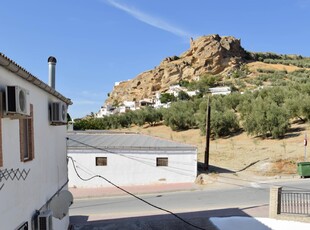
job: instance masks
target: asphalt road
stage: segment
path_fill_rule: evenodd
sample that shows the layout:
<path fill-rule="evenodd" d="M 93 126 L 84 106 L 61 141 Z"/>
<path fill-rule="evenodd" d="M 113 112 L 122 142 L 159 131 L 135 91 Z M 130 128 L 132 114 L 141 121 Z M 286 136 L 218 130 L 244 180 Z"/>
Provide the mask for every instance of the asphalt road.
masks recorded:
<path fill-rule="evenodd" d="M 161 193 L 139 196 L 144 200 L 156 206 L 170 211 L 174 213 L 198 213 L 215 210 L 238 210 L 241 214 L 246 210 L 257 207 L 265 207 L 261 213 L 257 213 L 257 216 L 263 217 L 267 217 L 268 213 L 269 195 L 269 190 L 271 186 L 283 186 L 283 189 L 292 190 L 301 189 L 310 191 L 310 179 L 300 180 L 275 182 L 255 182 L 237 183 L 227 187 L 218 189 L 209 189 L 207 188 L 202 190 L 168 193 Z M 97 198 L 76 200 L 70 209 L 70 216 L 82 216 L 103 219 L 123 218 L 126 217 L 158 215 L 168 214 L 164 211 L 153 207 L 133 197 L 127 195 L 120 197 Z"/>
<path fill-rule="evenodd" d="M 242 188 L 244 189 L 236 189 L 205 191 L 178 192 L 176 193 L 158 194 L 141 196 L 144 200 L 162 208 L 175 212 L 186 212 L 206 210 L 221 208 L 239 207 L 249 205 L 254 206 L 263 204 L 268 202 L 269 191 L 265 189 Z M 70 215 L 101 215 L 109 218 L 123 216 L 138 216 L 150 214 L 161 214 L 163 212 L 132 197 L 127 196 L 125 197 L 101 198 L 82 200 L 77 200 L 70 210 Z"/>

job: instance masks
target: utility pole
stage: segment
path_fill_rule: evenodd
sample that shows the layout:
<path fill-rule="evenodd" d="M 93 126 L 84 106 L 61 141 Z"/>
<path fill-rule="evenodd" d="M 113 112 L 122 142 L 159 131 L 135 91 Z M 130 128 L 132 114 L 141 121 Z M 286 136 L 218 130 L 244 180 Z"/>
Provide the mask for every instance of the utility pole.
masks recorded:
<path fill-rule="evenodd" d="M 209 168 L 209 156 L 210 134 L 210 117 L 211 112 L 210 101 L 210 95 L 208 98 L 208 104 L 206 114 L 206 146 L 205 151 L 204 168 L 206 172 Z"/>
<path fill-rule="evenodd" d="M 305 133 L 304 142 L 304 159 L 305 163 L 307 159 L 307 148 L 306 150 L 307 144 L 307 133 Z"/>

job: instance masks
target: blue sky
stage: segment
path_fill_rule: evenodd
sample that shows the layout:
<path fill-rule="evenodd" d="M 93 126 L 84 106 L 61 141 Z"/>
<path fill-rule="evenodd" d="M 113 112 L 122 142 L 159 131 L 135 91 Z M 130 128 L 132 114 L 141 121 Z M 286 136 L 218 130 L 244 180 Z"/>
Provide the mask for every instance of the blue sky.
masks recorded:
<path fill-rule="evenodd" d="M 272 52 L 284 54 L 299 54 L 305 56 L 310 56 L 309 40 L 310 36 L 310 0 L 223 0 L 219 1 L 201 0 L 73 0 L 56 0 L 52 1 L 32 0 L 11 0 L 1 2 L 0 13 L 1 28 L 0 45 L 0 51 L 43 81 L 48 83 L 48 74 L 47 59 L 50 55 L 57 57 L 56 76 L 56 89 L 65 96 L 72 99 L 74 104 L 69 108 L 70 115 L 74 118 L 82 117 L 93 112 L 97 112 L 104 103 L 108 93 L 112 91 L 114 82 L 131 79 L 144 71 L 155 68 L 165 57 L 179 55 L 188 49 L 190 37 L 196 37 L 209 34 L 230 35 L 241 39 L 242 46 L 248 51 L 267 52 Z"/>

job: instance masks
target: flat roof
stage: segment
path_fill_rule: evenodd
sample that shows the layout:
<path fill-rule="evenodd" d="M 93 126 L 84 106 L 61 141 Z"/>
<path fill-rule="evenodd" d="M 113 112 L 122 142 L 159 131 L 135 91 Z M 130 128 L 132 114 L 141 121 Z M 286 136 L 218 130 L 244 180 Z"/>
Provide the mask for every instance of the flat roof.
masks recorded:
<path fill-rule="evenodd" d="M 158 149 L 181 150 L 197 150 L 197 147 L 191 145 L 168 140 L 163 139 L 156 137 L 151 136 L 137 133 L 128 133 L 106 132 L 100 132 L 91 131 L 93 132 L 84 131 L 80 131 L 76 132 L 67 132 L 68 141 L 67 143 L 68 149 L 125 149 Z"/>

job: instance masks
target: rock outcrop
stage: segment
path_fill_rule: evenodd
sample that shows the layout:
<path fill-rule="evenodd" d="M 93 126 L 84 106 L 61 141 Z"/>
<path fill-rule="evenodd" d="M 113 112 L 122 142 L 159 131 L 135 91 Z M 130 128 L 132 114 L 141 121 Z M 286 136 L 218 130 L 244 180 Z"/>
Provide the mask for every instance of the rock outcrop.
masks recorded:
<path fill-rule="evenodd" d="M 115 104 L 126 100 L 129 101 L 138 101 L 145 98 L 152 98 L 156 92 L 164 92 L 168 89 L 170 85 L 176 84 L 181 80 L 193 81 L 199 79 L 200 76 L 207 73 L 212 74 L 219 74 L 230 70 L 236 68 L 243 63 L 246 56 L 246 51 L 241 47 L 240 40 L 230 36 L 220 37 L 219 35 L 201 36 L 195 40 L 191 39 L 190 44 L 190 49 L 179 56 L 166 57 L 158 66 L 153 69 L 142 73 L 133 79 L 128 81 L 122 82 L 113 89 L 105 103 L 106 104 Z"/>

